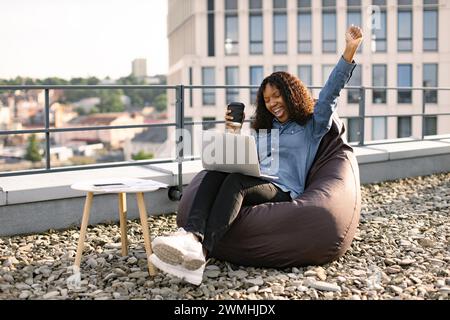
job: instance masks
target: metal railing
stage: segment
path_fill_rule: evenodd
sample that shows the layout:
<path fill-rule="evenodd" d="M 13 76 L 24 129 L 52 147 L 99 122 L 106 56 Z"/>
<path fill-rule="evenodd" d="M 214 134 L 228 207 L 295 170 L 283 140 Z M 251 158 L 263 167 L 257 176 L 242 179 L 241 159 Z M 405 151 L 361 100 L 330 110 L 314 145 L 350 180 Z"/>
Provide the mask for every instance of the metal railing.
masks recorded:
<path fill-rule="evenodd" d="M 183 143 L 183 130 L 178 130 L 180 134 L 175 141 L 177 150 L 175 158 L 151 160 L 115 162 L 103 164 L 72 166 L 52 168 L 50 153 L 51 145 L 50 137 L 52 133 L 83 131 L 106 130 L 163 127 L 173 127 L 181 129 L 188 125 L 223 124 L 224 120 L 195 122 L 184 120 L 185 90 L 204 89 L 258 89 L 259 86 L 232 86 L 220 85 L 214 86 L 178 85 L 174 86 L 168 85 L 48 85 L 15 85 L 11 86 L 0 86 L 0 91 L 23 90 L 45 90 L 45 103 L 44 107 L 45 117 L 44 129 L 12 130 L 0 131 L 0 135 L 9 135 L 41 133 L 45 133 L 45 168 L 7 172 L 0 172 L 0 177 L 69 171 L 106 168 L 141 165 L 147 165 L 167 163 L 178 163 L 178 187 L 169 191 L 169 196 L 174 199 L 180 199 L 182 192 L 182 162 L 196 160 L 200 157 L 184 156 Z M 59 90 L 132 89 L 158 89 L 175 90 L 176 97 L 175 110 L 175 122 L 152 124 L 108 126 L 98 126 L 63 128 L 50 128 L 50 90 Z M 357 116 L 348 116 L 340 118 L 359 118 L 359 139 L 358 146 L 365 146 L 365 119 L 382 116 L 390 117 L 411 116 L 422 116 L 422 135 L 420 140 L 424 139 L 425 134 L 424 117 L 429 116 L 435 116 L 450 115 L 450 113 L 440 113 L 426 114 L 426 91 L 449 91 L 450 88 L 422 87 L 379 87 L 349 86 L 345 90 L 359 90 L 359 111 Z M 366 115 L 366 90 L 422 91 L 422 112 L 417 114 Z M 310 90 L 321 89 L 321 87 L 311 86 Z M 386 142 L 377 142 L 381 144 Z"/>

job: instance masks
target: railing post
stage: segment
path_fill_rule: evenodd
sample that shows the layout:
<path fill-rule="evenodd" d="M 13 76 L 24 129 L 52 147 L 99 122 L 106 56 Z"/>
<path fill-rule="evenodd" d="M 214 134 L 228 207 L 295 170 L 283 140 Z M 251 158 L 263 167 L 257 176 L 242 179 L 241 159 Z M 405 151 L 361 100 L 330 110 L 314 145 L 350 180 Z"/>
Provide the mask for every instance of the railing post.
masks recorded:
<path fill-rule="evenodd" d="M 184 155 L 183 145 L 184 141 L 184 98 L 184 85 L 178 85 L 176 89 L 176 129 L 177 131 L 176 135 L 177 139 L 176 144 L 176 148 L 177 152 L 176 157 L 178 164 L 178 190 L 181 197 L 183 184 L 182 175 L 182 166 Z"/>
<path fill-rule="evenodd" d="M 422 91 L 422 128 L 421 132 L 422 132 L 421 136 L 421 140 L 424 140 L 425 134 L 425 121 L 426 103 L 426 92 L 424 88 Z"/>
<path fill-rule="evenodd" d="M 359 110 L 359 120 L 360 118 L 359 127 L 359 134 L 360 132 L 359 141 L 359 146 L 364 146 L 365 140 L 364 141 L 365 131 L 365 109 L 366 91 L 365 87 L 360 87 L 360 91 Z"/>
<path fill-rule="evenodd" d="M 50 126 L 50 104 L 49 93 L 49 89 L 45 89 L 45 133 L 46 145 L 45 149 L 46 165 L 46 169 L 49 170 L 51 169 L 51 164 L 50 145 L 50 134 L 49 130 Z"/>

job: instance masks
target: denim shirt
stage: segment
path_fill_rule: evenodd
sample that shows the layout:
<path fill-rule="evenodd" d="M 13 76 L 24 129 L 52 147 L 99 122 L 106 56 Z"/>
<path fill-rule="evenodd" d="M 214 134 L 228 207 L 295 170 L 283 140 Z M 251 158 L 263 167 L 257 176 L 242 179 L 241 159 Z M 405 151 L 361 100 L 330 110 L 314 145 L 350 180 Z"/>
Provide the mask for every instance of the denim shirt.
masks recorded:
<path fill-rule="evenodd" d="M 331 127 L 331 117 L 336 108 L 337 103 L 337 99 L 341 90 L 349 80 L 356 65 L 354 62 L 348 63 L 341 57 L 339 61 L 331 73 L 325 85 L 320 92 L 319 97 L 315 105 L 312 117 L 303 127 L 294 121 L 290 120 L 282 124 L 274 117 L 272 129 L 279 129 L 279 140 L 273 138 L 277 135 L 268 132 L 264 133 L 261 129 L 255 137 L 257 143 L 259 160 L 262 174 L 275 176 L 279 179 L 269 180 L 286 192 L 289 192 L 292 199 L 296 198 L 304 192 L 306 178 L 314 160 L 322 138 L 327 133 Z"/>

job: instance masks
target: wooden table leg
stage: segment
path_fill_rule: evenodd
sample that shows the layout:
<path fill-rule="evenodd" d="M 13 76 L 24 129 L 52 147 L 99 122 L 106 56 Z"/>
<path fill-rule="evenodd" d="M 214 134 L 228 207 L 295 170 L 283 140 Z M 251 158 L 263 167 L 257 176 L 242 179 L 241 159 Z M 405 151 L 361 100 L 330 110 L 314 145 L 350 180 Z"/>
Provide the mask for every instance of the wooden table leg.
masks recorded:
<path fill-rule="evenodd" d="M 122 256 L 127 256 L 128 254 L 128 248 L 127 227 L 127 210 L 126 197 L 126 193 L 119 193 L 118 196 L 119 216 L 120 220 L 121 240 L 122 247 L 121 250 Z"/>
<path fill-rule="evenodd" d="M 75 260 L 75 267 L 76 265 L 79 269 L 80 268 L 81 260 L 82 252 L 83 254 L 85 235 L 86 237 L 86 232 L 89 220 L 90 212 L 93 196 L 93 192 L 88 192 L 86 198 L 85 203 L 82 220 L 80 231 L 80 235 L 79 237 L 76 255 Z"/>
<path fill-rule="evenodd" d="M 144 200 L 143 194 L 144 193 L 140 192 L 136 194 L 137 200 L 140 216 L 141 224 L 144 238 L 144 242 L 147 258 L 149 273 L 151 276 L 156 275 L 156 271 L 152 263 L 150 262 L 149 257 L 152 253 L 148 224 L 147 219 L 147 213 Z"/>

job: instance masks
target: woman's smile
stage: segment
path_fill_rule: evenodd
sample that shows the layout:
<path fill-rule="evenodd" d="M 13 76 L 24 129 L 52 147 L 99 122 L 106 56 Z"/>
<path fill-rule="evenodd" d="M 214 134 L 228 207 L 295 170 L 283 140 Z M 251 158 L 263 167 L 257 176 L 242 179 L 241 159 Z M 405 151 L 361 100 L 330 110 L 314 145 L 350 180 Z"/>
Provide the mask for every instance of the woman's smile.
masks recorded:
<path fill-rule="evenodd" d="M 284 113 L 284 109 L 285 108 L 281 107 L 276 106 L 278 107 L 273 107 L 271 108 L 273 113 L 277 118 L 281 118 L 282 117 Z"/>

